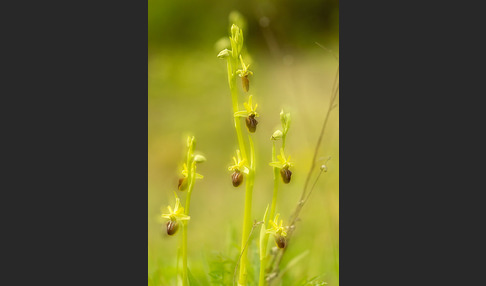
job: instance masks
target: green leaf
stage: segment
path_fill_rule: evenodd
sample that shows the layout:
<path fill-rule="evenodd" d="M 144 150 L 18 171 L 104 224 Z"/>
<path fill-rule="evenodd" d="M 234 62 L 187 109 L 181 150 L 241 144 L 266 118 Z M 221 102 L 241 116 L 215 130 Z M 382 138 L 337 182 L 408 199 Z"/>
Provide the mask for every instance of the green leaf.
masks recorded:
<path fill-rule="evenodd" d="M 260 240 L 259 238 L 260 244 L 260 260 L 264 260 L 263 259 L 266 255 L 266 241 L 265 237 L 267 236 L 266 231 L 265 225 L 267 220 L 267 216 L 269 205 L 268 203 L 265 212 L 263 219 L 263 223 L 260 230 Z"/>

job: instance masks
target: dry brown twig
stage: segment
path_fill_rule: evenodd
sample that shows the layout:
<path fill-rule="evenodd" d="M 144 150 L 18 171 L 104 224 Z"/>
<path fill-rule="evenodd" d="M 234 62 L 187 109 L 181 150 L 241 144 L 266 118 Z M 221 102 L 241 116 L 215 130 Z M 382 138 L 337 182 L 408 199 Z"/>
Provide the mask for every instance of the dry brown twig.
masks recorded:
<path fill-rule="evenodd" d="M 311 178 L 316 166 L 316 160 L 317 156 L 322 140 L 329 117 L 332 110 L 337 107 L 337 103 L 335 102 L 338 96 L 339 92 L 339 66 L 338 66 L 333 85 L 332 90 L 333 91 L 331 96 L 330 101 L 317 143 L 316 145 L 311 164 L 304 186 L 300 199 L 295 209 L 290 218 L 289 229 L 287 236 L 287 246 L 295 229 L 295 225 L 298 220 L 301 211 L 304 205 L 307 201 L 323 171 L 322 167 L 312 187 L 306 196 L 308 186 Z M 270 283 L 273 281 L 276 281 L 279 276 L 279 266 L 283 256 L 287 248 L 286 246 L 284 249 L 279 249 L 279 250 L 272 259 L 273 261 L 272 271 L 268 275 L 267 282 Z"/>

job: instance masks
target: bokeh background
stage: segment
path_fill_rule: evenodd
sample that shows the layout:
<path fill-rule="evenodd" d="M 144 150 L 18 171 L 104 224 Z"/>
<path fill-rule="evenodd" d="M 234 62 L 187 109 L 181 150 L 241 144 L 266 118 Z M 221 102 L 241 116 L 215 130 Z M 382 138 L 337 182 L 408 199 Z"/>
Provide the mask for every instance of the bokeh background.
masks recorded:
<path fill-rule="evenodd" d="M 179 174 L 185 151 L 185 141 L 188 134 L 195 135 L 197 142 L 196 149 L 206 156 L 208 161 L 198 166 L 198 172 L 206 177 L 197 181 L 192 196 L 191 203 L 188 245 L 190 270 L 202 285 L 210 285 L 211 260 L 225 256 L 234 259 L 240 242 L 244 200 L 244 188 L 233 188 L 228 170 L 237 145 L 225 62 L 215 57 L 224 46 L 223 38 L 228 36 L 230 19 L 239 13 L 245 20 L 239 24 L 243 26 L 246 48 L 254 75 L 250 79 L 250 92 L 258 104 L 259 124 L 254 137 L 257 158 L 256 175 L 253 199 L 253 219 L 261 220 L 266 207 L 271 201 L 272 189 L 271 146 L 270 136 L 280 125 L 279 114 L 281 109 L 291 113 L 292 125 L 288 135 L 286 150 L 292 157 L 295 164 L 291 184 L 280 186 L 277 210 L 286 223 L 299 200 L 328 104 L 339 63 L 339 4 L 337 0 L 267 1 L 202 1 L 148 0 L 148 267 L 149 285 L 176 285 L 175 279 L 177 252 L 180 235 L 168 236 L 158 218 L 168 204 L 173 205 Z M 307 255 L 287 270 L 281 281 L 282 285 L 298 285 L 301 281 L 317 276 L 330 285 L 339 285 L 339 108 L 332 111 L 318 155 L 319 159 L 331 156 L 327 172 L 321 176 L 309 201 L 304 208 L 293 239 L 282 262 L 283 267 L 294 257 L 307 251 Z M 186 193 L 177 192 L 183 202 Z M 246 95 L 241 94 L 240 104 L 246 100 Z"/>

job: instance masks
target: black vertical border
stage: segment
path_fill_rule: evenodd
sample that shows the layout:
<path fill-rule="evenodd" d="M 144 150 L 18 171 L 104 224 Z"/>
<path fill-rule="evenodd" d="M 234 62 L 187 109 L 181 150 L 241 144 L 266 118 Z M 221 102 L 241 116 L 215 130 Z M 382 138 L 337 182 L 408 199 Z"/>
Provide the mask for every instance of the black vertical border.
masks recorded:
<path fill-rule="evenodd" d="M 417 5 L 411 3 L 383 1 L 340 1 L 340 216 L 340 282 L 344 285 L 370 284 L 377 285 L 407 285 L 474 284 L 482 280 L 481 261 L 484 254 L 484 201 L 478 197 L 485 190 L 483 161 L 485 141 L 479 134 L 484 134 L 484 105 L 478 102 L 484 93 L 484 73 L 474 68 L 484 62 L 483 27 L 482 10 L 471 2 L 458 4 L 433 1 L 424 1 Z"/>
<path fill-rule="evenodd" d="M 9 75 L 3 79 L 1 108 L 4 125 L 2 140 L 6 144 L 2 161 L 5 172 L 2 196 L 5 223 L 2 232 L 9 241 L 1 256 L 10 263 L 4 277 L 15 284 L 84 285 L 144 285 L 147 281 L 147 236 L 146 232 L 147 188 L 147 1 L 141 1 L 31 1 L 2 4 L 2 19 L 5 29 L 2 41 L 4 49 L 2 67 Z"/>

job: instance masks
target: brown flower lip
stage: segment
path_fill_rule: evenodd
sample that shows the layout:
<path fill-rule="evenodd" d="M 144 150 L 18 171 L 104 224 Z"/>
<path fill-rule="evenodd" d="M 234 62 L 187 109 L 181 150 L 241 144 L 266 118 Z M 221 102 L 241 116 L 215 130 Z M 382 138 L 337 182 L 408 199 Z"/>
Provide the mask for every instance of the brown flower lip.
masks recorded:
<path fill-rule="evenodd" d="M 278 247 L 282 249 L 286 247 L 286 240 L 284 236 L 280 235 L 276 235 L 275 237 L 275 241 Z"/>
<path fill-rule="evenodd" d="M 255 118 L 255 114 L 250 114 L 246 119 L 246 125 L 249 131 L 249 132 L 253 133 L 257 130 L 256 129 L 258 122 Z"/>
<path fill-rule="evenodd" d="M 243 181 L 243 174 L 239 171 L 237 170 L 236 169 L 232 175 L 232 182 L 234 187 L 238 187 Z"/>
<path fill-rule="evenodd" d="M 177 231 L 179 226 L 177 222 L 178 221 L 170 220 L 167 223 L 167 234 L 170 235 L 174 235 Z"/>
<path fill-rule="evenodd" d="M 244 90 L 246 91 L 244 92 L 248 92 L 249 90 L 249 82 L 248 75 L 243 76 L 241 77 L 242 81 L 242 85 Z"/>
<path fill-rule="evenodd" d="M 280 170 L 281 176 L 283 180 L 284 183 L 287 184 L 290 182 L 292 173 L 288 168 L 284 168 Z"/>
<path fill-rule="evenodd" d="M 187 181 L 185 177 L 181 178 L 180 178 L 178 182 L 178 188 L 180 191 L 184 191 L 186 189 L 187 185 Z"/>

